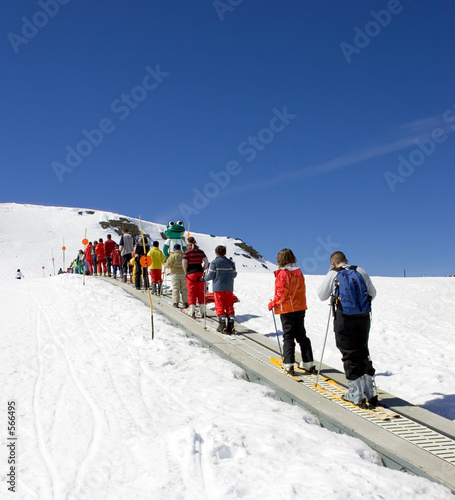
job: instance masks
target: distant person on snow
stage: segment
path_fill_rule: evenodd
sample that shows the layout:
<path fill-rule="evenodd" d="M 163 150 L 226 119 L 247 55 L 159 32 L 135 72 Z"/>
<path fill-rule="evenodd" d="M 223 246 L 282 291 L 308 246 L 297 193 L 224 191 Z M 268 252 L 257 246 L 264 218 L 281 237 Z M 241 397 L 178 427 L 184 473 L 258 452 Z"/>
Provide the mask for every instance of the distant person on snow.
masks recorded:
<path fill-rule="evenodd" d="M 185 273 L 182 266 L 183 250 L 182 252 L 180 244 L 175 244 L 165 264 L 166 268 L 170 270 L 172 282 L 172 300 L 173 306 L 177 308 L 179 305 L 180 297 L 184 308 L 188 308 L 188 294 L 185 277 Z"/>
<path fill-rule="evenodd" d="M 199 304 L 199 308 L 201 317 L 204 317 L 205 313 L 205 302 L 204 297 L 205 283 L 200 281 L 206 268 L 208 267 L 208 260 L 205 253 L 197 246 L 196 241 L 193 236 L 187 239 L 188 248 L 185 252 L 182 259 L 182 266 L 186 275 L 186 280 L 188 291 L 189 315 L 195 318 L 196 305 Z"/>
<path fill-rule="evenodd" d="M 102 237 L 101 239 L 100 237 L 98 244 L 96 246 L 95 250 L 97 257 L 97 266 L 98 274 L 101 276 L 103 272 L 105 277 L 107 273 L 105 248 Z"/>
<path fill-rule="evenodd" d="M 158 241 L 153 241 L 153 247 L 149 250 L 147 254 L 152 260 L 150 267 L 151 284 L 151 288 L 152 294 L 161 295 L 162 279 L 162 267 L 166 259 L 164 253 L 160 250 Z"/>
<path fill-rule="evenodd" d="M 104 244 L 105 248 L 106 264 L 108 277 L 111 277 L 112 265 L 112 259 L 111 255 L 115 248 L 116 244 L 116 242 L 112 239 L 111 234 L 107 234 L 107 239 Z"/>
<path fill-rule="evenodd" d="M 268 309 L 273 310 L 275 315 L 279 313 L 283 331 L 283 368 L 294 376 L 295 350 L 295 340 L 300 345 L 302 361 L 298 366 L 311 373 L 316 373 L 311 342 L 307 336 L 304 321 L 307 308 L 305 279 L 300 269 L 296 264 L 296 258 L 291 249 L 282 249 L 277 256 L 277 263 L 279 268 L 275 273 L 275 292 L 273 300 L 268 305 Z"/>
<path fill-rule="evenodd" d="M 24 276 L 20 270 L 21 269 L 17 269 L 16 275 L 16 279 L 20 279 L 24 278 Z"/>
<path fill-rule="evenodd" d="M 120 240 L 119 244 L 119 248 L 121 253 L 122 259 L 122 265 L 123 273 L 122 278 L 124 283 L 128 282 L 127 281 L 127 277 L 129 264 L 131 259 L 134 248 L 134 238 L 129 232 L 127 228 L 123 228 L 123 234 Z"/>
<path fill-rule="evenodd" d="M 215 250 L 216 258 L 210 263 L 209 272 L 202 280 L 207 281 L 213 280 L 213 289 L 216 313 L 219 319 L 219 324 L 217 331 L 228 334 L 234 333 L 234 326 L 235 322 L 234 315 L 234 279 L 237 275 L 235 264 L 232 260 L 226 257 L 226 246 L 218 245 Z"/>
<path fill-rule="evenodd" d="M 59 268 L 58 275 L 59 275 L 64 273 L 62 269 L 63 268 Z"/>
<path fill-rule="evenodd" d="M 331 254 L 330 261 L 331 267 L 320 286 L 318 292 L 319 298 L 324 301 L 331 297 L 334 317 L 334 327 L 336 344 L 341 353 L 346 377 L 348 381 L 348 392 L 343 398 L 357 405 L 367 402 L 372 406 L 377 406 L 378 400 L 374 389 L 373 378 L 375 371 L 370 357 L 368 345 L 370 322 L 371 302 L 376 295 L 376 291 L 366 271 L 359 267 L 349 266 L 345 254 L 339 251 Z"/>

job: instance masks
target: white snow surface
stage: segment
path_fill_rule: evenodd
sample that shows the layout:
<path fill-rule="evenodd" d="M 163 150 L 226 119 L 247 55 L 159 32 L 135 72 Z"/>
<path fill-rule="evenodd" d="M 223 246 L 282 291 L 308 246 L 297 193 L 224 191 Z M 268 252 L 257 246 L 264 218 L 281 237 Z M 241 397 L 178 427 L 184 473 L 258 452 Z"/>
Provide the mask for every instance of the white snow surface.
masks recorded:
<path fill-rule="evenodd" d="M 361 441 L 320 428 L 317 419 L 302 409 L 279 401 L 271 389 L 247 382 L 241 369 L 191 340 L 159 314 L 155 314 L 155 340 L 151 340 L 150 309 L 119 288 L 90 276 L 83 287 L 81 275 L 43 276 L 40 260 L 64 232 L 66 241 L 76 242 L 86 225 L 77 226 L 79 209 L 67 209 L 1 204 L 0 209 L 0 252 L 3 270 L 0 282 L 1 326 L 0 374 L 3 381 L 0 402 L 0 421 L 4 423 L 0 439 L 2 449 L 7 450 L 7 403 L 16 402 L 17 456 L 17 493 L 8 492 L 6 451 L 0 463 L 0 498 L 76 500 L 159 499 L 217 500 L 222 499 L 438 499 L 454 498 L 447 488 L 423 478 L 384 468 L 378 455 Z M 372 278 L 378 292 L 369 342 L 380 388 L 455 420 L 455 403 L 453 393 L 455 347 L 451 339 L 455 317 L 455 280 L 448 278 Z M 237 321 L 268 335 L 276 335 L 267 303 L 273 292 L 274 275 L 255 262 L 251 269 L 243 268 L 236 279 Z M 326 331 L 328 307 L 316 297 L 321 276 L 307 276 L 307 330 L 318 360 Z M 331 330 L 323 361 L 342 370 Z M 228 239 L 197 235 L 198 241 L 212 243 L 206 254 Z M 13 279 L 17 267 L 24 271 L 25 280 Z M 89 237 L 104 237 L 102 231 Z"/>

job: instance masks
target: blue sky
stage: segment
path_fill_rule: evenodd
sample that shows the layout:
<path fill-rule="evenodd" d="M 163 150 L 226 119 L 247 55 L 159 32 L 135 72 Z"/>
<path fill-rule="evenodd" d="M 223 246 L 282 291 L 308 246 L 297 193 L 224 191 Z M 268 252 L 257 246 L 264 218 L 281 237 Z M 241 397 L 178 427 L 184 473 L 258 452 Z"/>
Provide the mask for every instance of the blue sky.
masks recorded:
<path fill-rule="evenodd" d="M 0 7 L 2 78 L 0 166 L 2 170 L 0 201 L 83 207 L 108 210 L 161 223 L 182 219 L 193 231 L 241 238 L 273 262 L 280 248 L 292 248 L 306 274 L 325 274 L 331 250 L 343 249 L 351 263 L 363 266 L 371 275 L 410 276 L 455 274 L 453 221 L 455 176 L 455 37 L 453 33 L 455 5 L 448 0 L 436 2 L 402 0 L 360 2 L 316 1 L 227 0 L 155 1 L 72 0 L 8 1 Z"/>

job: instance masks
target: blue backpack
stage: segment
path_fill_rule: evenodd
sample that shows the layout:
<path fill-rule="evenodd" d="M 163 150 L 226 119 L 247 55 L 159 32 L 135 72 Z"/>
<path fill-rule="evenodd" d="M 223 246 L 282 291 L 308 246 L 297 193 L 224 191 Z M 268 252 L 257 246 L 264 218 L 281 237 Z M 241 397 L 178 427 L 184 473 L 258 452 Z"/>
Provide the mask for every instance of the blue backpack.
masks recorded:
<path fill-rule="evenodd" d="M 344 315 L 364 315 L 371 312 L 371 304 L 366 284 L 362 276 L 357 270 L 357 266 L 350 266 L 347 268 L 339 268 L 333 269 L 338 272 L 335 282 L 335 286 L 334 297 L 335 295 L 334 305 L 341 309 Z"/>

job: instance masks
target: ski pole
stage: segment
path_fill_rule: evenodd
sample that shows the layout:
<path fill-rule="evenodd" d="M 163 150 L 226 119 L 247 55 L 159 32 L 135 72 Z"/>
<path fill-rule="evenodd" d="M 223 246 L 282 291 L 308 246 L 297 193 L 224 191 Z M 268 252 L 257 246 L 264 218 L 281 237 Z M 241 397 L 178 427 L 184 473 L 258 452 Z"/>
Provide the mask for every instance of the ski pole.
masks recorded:
<path fill-rule="evenodd" d="M 319 364 L 319 368 L 318 368 L 316 381 L 314 385 L 316 388 L 318 385 L 318 381 L 321 370 L 322 365 L 322 361 L 324 354 L 327 339 L 330 322 L 331 314 L 331 306 L 329 309 L 329 313 L 327 325 L 324 342 Z"/>
<path fill-rule="evenodd" d="M 150 287 L 148 287 L 147 292 L 148 290 L 148 295 L 150 304 L 151 316 L 152 339 L 153 341 L 154 337 L 154 330 L 153 311 L 153 307 L 150 289 Z M 140 227 L 142 238 L 144 253 L 146 248 L 145 244 L 145 240 L 143 231 L 142 226 L 141 216 L 139 216 Z M 148 260 L 146 255 L 142 256 L 146 258 L 143 260 L 147 263 Z M 138 265 L 141 265 L 140 261 L 139 263 L 138 261 Z"/>
<path fill-rule="evenodd" d="M 207 283 L 204 279 L 203 283 L 204 285 L 204 327 L 205 331 L 207 329 L 206 324 L 207 309 L 206 308 L 206 293 Z"/>
<path fill-rule="evenodd" d="M 275 328 L 278 345 L 281 358 L 284 359 L 283 353 L 281 347 L 281 345 L 279 339 L 278 331 L 276 323 L 275 315 L 273 309 L 271 311 Z"/>

